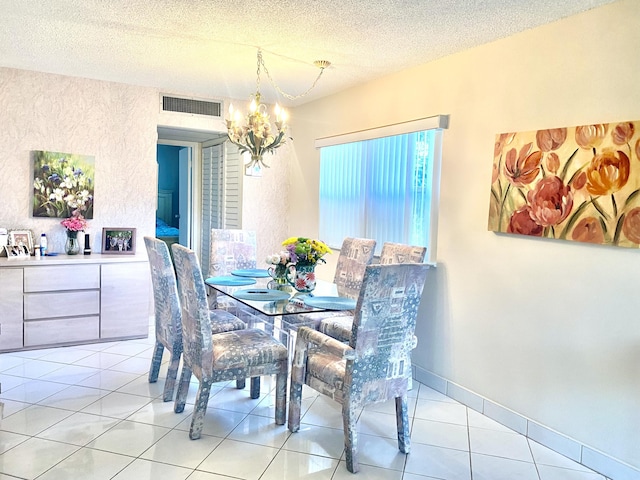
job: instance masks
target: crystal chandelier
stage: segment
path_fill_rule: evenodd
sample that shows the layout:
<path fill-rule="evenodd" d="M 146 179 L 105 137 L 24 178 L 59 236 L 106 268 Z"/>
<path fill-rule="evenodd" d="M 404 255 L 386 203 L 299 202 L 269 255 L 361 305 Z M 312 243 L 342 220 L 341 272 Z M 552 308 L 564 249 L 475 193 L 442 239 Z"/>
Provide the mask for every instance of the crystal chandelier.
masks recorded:
<path fill-rule="evenodd" d="M 249 111 L 244 119 L 240 111 L 234 110 L 233 105 L 229 105 L 229 117 L 225 120 L 228 132 L 228 139 L 237 146 L 241 154 L 250 152 L 251 160 L 245 165 L 246 169 L 269 167 L 263 160 L 263 155 L 268 152 L 273 154 L 275 150 L 285 143 L 287 113 L 276 103 L 274 111 L 275 115 L 275 130 L 272 128 L 267 108 L 261 101 L 260 86 L 260 80 L 261 68 L 264 70 L 273 86 L 285 97 L 291 99 L 299 98 L 307 94 L 316 84 L 325 69 L 331 64 L 327 61 L 315 61 L 314 65 L 320 68 L 320 73 L 312 85 L 302 94 L 295 96 L 284 93 L 273 81 L 264 63 L 261 50 L 257 51 L 257 70 L 256 93 L 250 97 Z"/>

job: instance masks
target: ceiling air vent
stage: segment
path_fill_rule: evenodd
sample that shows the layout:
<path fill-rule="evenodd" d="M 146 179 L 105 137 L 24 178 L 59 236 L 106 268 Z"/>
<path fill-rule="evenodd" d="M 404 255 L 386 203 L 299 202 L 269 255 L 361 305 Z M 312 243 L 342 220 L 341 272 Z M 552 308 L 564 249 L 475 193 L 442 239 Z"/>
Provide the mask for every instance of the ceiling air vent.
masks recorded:
<path fill-rule="evenodd" d="M 221 117 L 221 102 L 216 102 L 206 101 L 182 98 L 166 96 L 162 96 L 162 111 L 185 113 L 215 117 Z"/>

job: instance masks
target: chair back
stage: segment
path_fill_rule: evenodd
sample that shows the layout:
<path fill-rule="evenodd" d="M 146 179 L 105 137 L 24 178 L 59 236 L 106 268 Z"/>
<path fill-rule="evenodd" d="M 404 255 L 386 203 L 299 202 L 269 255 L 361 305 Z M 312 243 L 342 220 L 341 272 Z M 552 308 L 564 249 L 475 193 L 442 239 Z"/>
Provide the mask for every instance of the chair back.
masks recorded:
<path fill-rule="evenodd" d="M 376 240 L 371 239 L 346 237 L 343 241 L 338 259 L 334 278 L 334 282 L 337 286 L 337 291 L 338 295 L 351 298 L 357 298 L 362 282 L 366 266 L 370 264 L 374 254 Z"/>
<path fill-rule="evenodd" d="M 416 263 L 423 263 L 426 253 L 426 247 L 420 246 L 415 246 L 397 243 L 385 242 L 383 245 L 380 257 L 380 264 L 384 265 L 389 264 Z"/>
<path fill-rule="evenodd" d="M 418 310 L 429 264 L 395 264 L 391 265 L 367 265 L 356 308 L 350 344 L 355 350 L 355 360 L 347 362 L 347 382 L 364 397 L 376 401 L 391 398 L 410 387 L 412 374 L 410 354 L 416 343 L 414 334 Z"/>
<path fill-rule="evenodd" d="M 230 275 L 233 270 L 240 269 L 251 269 L 256 268 L 257 246 L 255 231 L 251 231 L 238 229 L 212 229 L 208 277 Z"/>
<path fill-rule="evenodd" d="M 175 354 L 179 354 L 182 350 L 181 308 L 178 293 L 175 273 L 168 246 L 165 242 L 153 237 L 144 237 L 145 244 L 149 260 L 153 289 L 156 338 Z"/>
<path fill-rule="evenodd" d="M 212 374 L 213 356 L 212 334 L 209 311 L 206 294 L 206 290 L 200 266 L 195 252 L 179 244 L 173 244 L 172 248 L 177 275 L 178 289 L 182 310 L 183 357 L 190 366 L 192 371 L 199 378 L 210 378 Z"/>

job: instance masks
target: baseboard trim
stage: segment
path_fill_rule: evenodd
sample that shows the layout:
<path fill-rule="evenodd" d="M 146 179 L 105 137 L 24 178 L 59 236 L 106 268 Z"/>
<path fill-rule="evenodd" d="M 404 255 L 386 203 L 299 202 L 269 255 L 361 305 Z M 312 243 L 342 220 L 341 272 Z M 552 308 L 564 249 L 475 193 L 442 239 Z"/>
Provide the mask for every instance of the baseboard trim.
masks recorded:
<path fill-rule="evenodd" d="M 413 379 L 449 397 L 517 432 L 613 480 L 640 480 L 640 470 L 563 434 L 545 426 L 463 387 L 420 367 L 413 365 Z"/>

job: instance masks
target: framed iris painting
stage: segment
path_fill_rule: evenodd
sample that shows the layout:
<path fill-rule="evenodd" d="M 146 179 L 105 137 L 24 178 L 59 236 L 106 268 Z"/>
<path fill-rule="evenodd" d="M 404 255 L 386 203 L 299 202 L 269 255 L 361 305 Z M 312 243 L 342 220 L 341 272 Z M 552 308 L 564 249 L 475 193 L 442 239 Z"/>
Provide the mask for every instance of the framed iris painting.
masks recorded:
<path fill-rule="evenodd" d="M 33 151 L 34 168 L 33 193 L 33 217 L 69 218 L 76 210 L 87 219 L 93 219 L 94 179 L 94 157 L 82 155 L 44 151 Z"/>
<path fill-rule="evenodd" d="M 640 247 L 640 121 L 625 122 L 548 129 L 525 132 L 497 134 L 495 144 L 488 227 L 489 231 L 634 248 Z"/>

